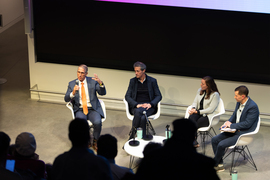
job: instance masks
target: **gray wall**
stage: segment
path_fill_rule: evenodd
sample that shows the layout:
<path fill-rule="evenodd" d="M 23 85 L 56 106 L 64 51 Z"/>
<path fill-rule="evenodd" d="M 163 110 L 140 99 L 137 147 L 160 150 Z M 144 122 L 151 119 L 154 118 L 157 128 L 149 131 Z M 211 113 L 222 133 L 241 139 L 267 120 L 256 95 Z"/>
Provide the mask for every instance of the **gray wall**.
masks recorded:
<path fill-rule="evenodd" d="M 1 0 L 0 3 L 0 13 L 2 16 L 2 23 L 3 27 L 0 27 L 0 33 L 7 29 L 22 19 L 23 19 L 24 15 L 24 13 L 23 0 Z"/>

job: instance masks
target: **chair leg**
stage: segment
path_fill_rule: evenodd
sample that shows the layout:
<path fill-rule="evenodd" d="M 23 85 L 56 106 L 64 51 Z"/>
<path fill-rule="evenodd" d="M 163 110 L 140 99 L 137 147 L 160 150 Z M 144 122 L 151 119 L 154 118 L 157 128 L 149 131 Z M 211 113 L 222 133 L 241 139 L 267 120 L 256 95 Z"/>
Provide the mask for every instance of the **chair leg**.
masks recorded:
<path fill-rule="evenodd" d="M 206 146 L 206 140 L 207 136 L 210 136 L 212 139 L 213 136 L 207 131 L 199 131 L 198 136 L 198 137 L 201 136 L 201 145 L 203 153 L 205 156 L 206 148 L 205 149 Z"/>
<path fill-rule="evenodd" d="M 243 156 L 244 160 L 247 160 L 255 169 L 257 172 L 257 168 L 255 163 L 249 150 L 247 145 L 243 146 L 240 146 L 242 147 L 237 146 L 223 158 L 223 160 L 231 154 L 232 154 L 232 161 L 230 170 L 230 174 L 231 174 L 233 170 L 236 165 L 236 163 L 237 163 L 240 156 L 241 155 Z M 236 160 L 235 159 L 235 152 L 239 153 L 238 154 L 238 156 Z"/>
<path fill-rule="evenodd" d="M 207 135 L 206 136 L 206 132 L 203 132 L 202 137 L 203 142 L 202 146 L 203 150 L 203 154 L 205 155 L 205 150 L 206 152 L 205 147 L 206 147 L 205 143 L 205 139 Z"/>
<path fill-rule="evenodd" d="M 210 134 L 211 128 L 214 133 L 216 137 L 216 135 L 217 135 L 213 127 L 211 127 L 209 131 Z M 211 137 L 213 137 L 212 134 Z"/>
<path fill-rule="evenodd" d="M 236 146 L 232 151 L 232 158 L 230 172 L 230 176 L 232 173 L 233 167 L 235 166 L 234 162 L 235 152 L 236 148 L 235 150 Z"/>
<path fill-rule="evenodd" d="M 255 169 L 257 172 L 257 168 L 255 163 L 249 150 L 247 144 L 244 148 L 243 150 L 246 156 L 245 155 L 246 158 Z M 247 149 L 247 152 L 244 150 L 245 149 Z"/>

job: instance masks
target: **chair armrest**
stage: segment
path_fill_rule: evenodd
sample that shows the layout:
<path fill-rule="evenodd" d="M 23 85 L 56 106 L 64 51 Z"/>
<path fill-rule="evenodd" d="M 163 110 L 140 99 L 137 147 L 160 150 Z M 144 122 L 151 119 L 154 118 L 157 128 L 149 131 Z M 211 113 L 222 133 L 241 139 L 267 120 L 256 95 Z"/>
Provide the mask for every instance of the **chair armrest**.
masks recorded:
<path fill-rule="evenodd" d="M 188 111 L 192 109 L 192 108 L 191 104 L 190 107 L 189 105 L 186 111 L 185 118 L 188 119 L 190 115 L 188 112 L 190 112 Z"/>
<path fill-rule="evenodd" d="M 67 108 L 71 110 L 73 120 L 74 119 L 75 119 L 73 108 L 73 105 L 71 101 L 66 104 Z"/>
<path fill-rule="evenodd" d="M 125 104 L 126 110 L 126 114 L 128 118 L 128 119 L 133 120 L 133 118 L 134 116 L 130 114 L 129 110 L 129 106 L 127 101 L 124 99 L 123 100 Z"/>

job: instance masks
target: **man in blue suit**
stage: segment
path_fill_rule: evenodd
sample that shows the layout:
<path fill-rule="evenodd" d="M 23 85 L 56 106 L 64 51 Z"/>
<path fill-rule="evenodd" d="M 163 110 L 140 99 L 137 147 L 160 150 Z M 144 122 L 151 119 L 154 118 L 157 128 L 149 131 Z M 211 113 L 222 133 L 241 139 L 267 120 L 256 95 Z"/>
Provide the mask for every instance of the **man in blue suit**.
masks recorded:
<path fill-rule="evenodd" d="M 128 89 L 126 93 L 125 98 L 129 105 L 130 111 L 134 116 L 133 122 L 132 124 L 133 128 L 135 128 L 142 127 L 143 133 L 143 137 L 145 137 L 146 133 L 146 119 L 144 114 L 143 113 L 145 110 L 147 116 L 154 114 L 157 109 L 157 105 L 162 98 L 156 79 L 149 76 L 145 73 L 146 69 L 146 65 L 141 62 L 137 62 L 133 65 L 136 77 L 130 79 L 130 81 Z M 134 130 L 130 137 L 131 138 L 132 138 L 134 134 Z"/>
<path fill-rule="evenodd" d="M 72 101 L 74 107 L 73 108 L 76 119 L 77 118 L 89 120 L 93 123 L 94 129 L 94 139 L 93 148 L 96 149 L 96 142 L 100 135 L 101 129 L 102 123 L 101 125 L 101 120 L 104 116 L 101 105 L 97 97 L 97 93 L 100 95 L 106 95 L 106 91 L 105 87 L 103 83 L 95 73 L 93 78 L 87 77 L 88 73 L 88 67 L 83 64 L 78 67 L 77 74 L 77 79 L 69 82 L 68 87 L 66 94 L 64 98 L 66 102 Z"/>
<path fill-rule="evenodd" d="M 227 132 L 220 133 L 220 134 L 212 138 L 212 147 L 215 155 L 214 159 L 216 163 L 215 168 L 218 172 L 223 171 L 225 170 L 223 164 L 223 158 L 222 160 L 226 148 L 233 145 L 237 142 L 238 137 L 242 134 L 251 132 L 255 130 L 256 129 L 259 117 L 259 110 L 257 105 L 248 95 L 249 91 L 247 87 L 245 86 L 240 86 L 235 89 L 235 94 L 234 98 L 235 98 L 237 102 L 235 110 L 230 119 L 224 123 L 221 127 L 222 128 L 220 129 L 225 128 L 236 129 L 235 133 Z"/>

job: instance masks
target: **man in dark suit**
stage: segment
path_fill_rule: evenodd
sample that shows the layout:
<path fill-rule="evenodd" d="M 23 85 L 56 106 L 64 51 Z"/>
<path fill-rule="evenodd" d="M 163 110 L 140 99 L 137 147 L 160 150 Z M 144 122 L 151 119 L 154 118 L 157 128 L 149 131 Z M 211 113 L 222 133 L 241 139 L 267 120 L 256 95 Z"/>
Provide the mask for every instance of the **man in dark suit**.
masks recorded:
<path fill-rule="evenodd" d="M 225 128 L 236 129 L 235 133 L 227 132 L 220 133 L 220 134 L 212 138 L 212 147 L 215 155 L 214 160 L 216 161 L 215 168 L 218 172 L 223 171 L 225 170 L 223 164 L 223 159 L 222 159 L 226 148 L 233 145 L 237 142 L 237 140 L 241 134 L 248 133 L 253 131 L 256 129 L 259 117 L 259 110 L 257 105 L 248 95 L 249 91 L 247 87 L 245 86 L 240 86 L 235 89 L 235 94 L 234 98 L 235 98 L 237 102 L 236 107 L 234 112 L 228 121 L 225 122 L 221 127 L 221 129 Z"/>
<path fill-rule="evenodd" d="M 128 103 L 130 108 L 130 112 L 134 115 L 133 123 L 132 124 L 133 128 L 135 128 L 142 127 L 143 131 L 143 137 L 145 137 L 146 133 L 146 119 L 144 114 L 143 113 L 145 110 L 147 116 L 154 114 L 157 109 L 157 105 L 162 98 L 156 79 L 149 76 L 145 73 L 146 69 L 146 65 L 141 62 L 137 62 L 133 65 L 136 77 L 132 78 L 130 81 L 128 89 L 126 93 L 125 98 Z M 130 137 L 131 138 L 132 138 L 134 131 L 133 132 Z"/>
<path fill-rule="evenodd" d="M 104 95 L 106 94 L 106 90 L 104 85 L 102 81 L 100 80 L 96 74 L 94 74 L 94 77 L 87 77 L 88 71 L 88 69 L 86 65 L 80 65 L 77 71 L 77 75 L 78 79 L 72 80 L 74 81 L 69 82 L 68 88 L 64 99 L 65 99 L 66 102 L 72 101 L 74 107 L 73 108 L 76 119 L 77 118 L 88 120 L 92 122 L 94 127 L 94 131 L 93 136 L 94 134 L 93 148 L 96 149 L 96 140 L 99 138 L 102 124 L 101 125 L 101 120 L 104 116 L 101 105 L 97 97 L 97 93 L 100 95 Z"/>

